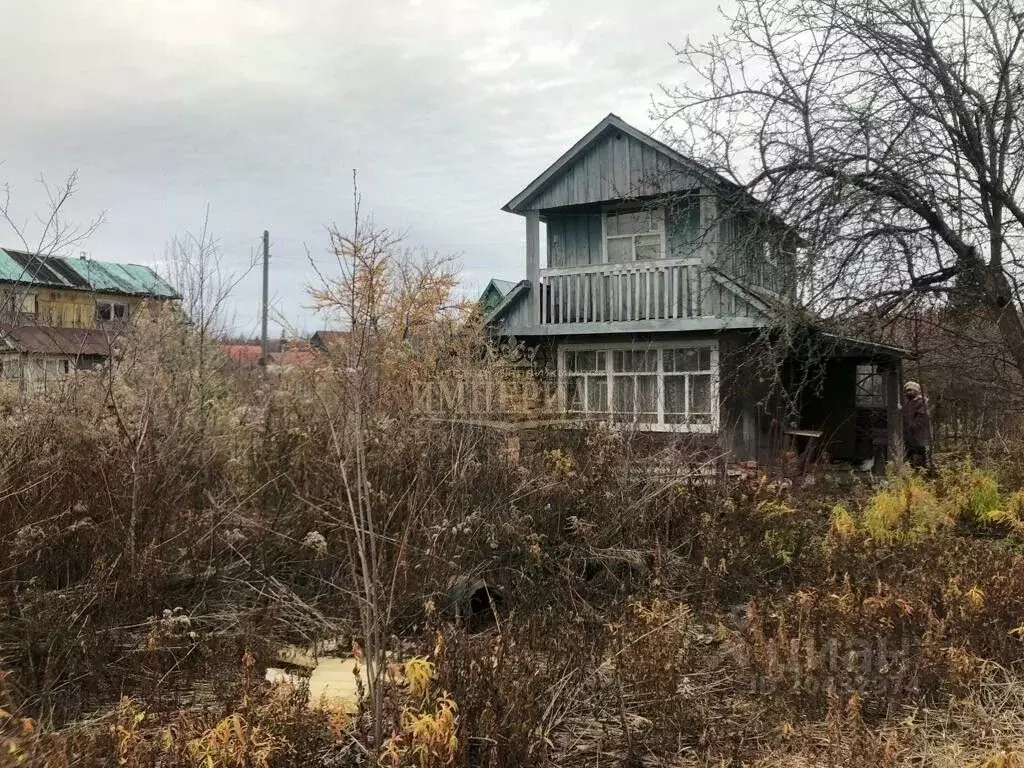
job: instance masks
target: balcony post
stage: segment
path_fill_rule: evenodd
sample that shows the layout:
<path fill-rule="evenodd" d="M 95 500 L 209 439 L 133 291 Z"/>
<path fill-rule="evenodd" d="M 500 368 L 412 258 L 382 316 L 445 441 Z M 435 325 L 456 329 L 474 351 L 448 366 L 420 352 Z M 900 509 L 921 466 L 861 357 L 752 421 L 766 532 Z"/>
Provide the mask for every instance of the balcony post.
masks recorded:
<path fill-rule="evenodd" d="M 526 265 L 527 279 L 530 285 L 529 314 L 529 321 L 531 325 L 540 325 L 541 292 L 540 285 L 540 252 L 539 211 L 533 210 L 526 213 Z"/>

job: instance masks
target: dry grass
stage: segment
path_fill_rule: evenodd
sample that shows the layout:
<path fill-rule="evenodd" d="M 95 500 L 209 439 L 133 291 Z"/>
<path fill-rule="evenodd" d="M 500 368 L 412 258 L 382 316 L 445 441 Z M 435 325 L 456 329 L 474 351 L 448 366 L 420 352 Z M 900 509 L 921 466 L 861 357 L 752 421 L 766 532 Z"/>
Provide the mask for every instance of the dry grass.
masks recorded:
<path fill-rule="evenodd" d="M 1022 687 L 1015 674 L 1024 608 L 1024 562 L 1019 553 L 1020 497 L 977 466 L 951 466 L 935 481 L 904 477 L 885 489 L 795 490 L 764 477 L 690 484 L 674 472 L 649 473 L 641 440 L 602 431 L 538 433 L 522 443 L 518 464 L 480 427 L 417 419 L 396 390 L 374 390 L 373 409 L 356 420 L 352 397 L 370 397 L 339 359 L 327 358 L 318 373 L 238 386 L 215 368 L 196 369 L 200 340 L 176 328 L 150 328 L 136 339 L 113 377 L 81 382 L 56 399 L 7 403 L 0 439 L 0 710 L 0 748 L 22 765 L 358 765 L 384 754 L 387 765 L 442 765 L 471 758 L 476 766 L 721 765 L 1013 765 L 1020 760 Z M 271 689 L 261 679 L 282 645 L 332 641 L 333 653 L 366 646 L 366 622 L 375 622 L 379 649 L 401 659 L 415 658 L 410 687 L 382 685 L 378 706 L 353 715 L 307 710 L 303 692 Z M 470 599 L 458 591 L 482 580 L 499 596 L 493 617 L 467 617 Z M 377 565 L 367 589 L 356 527 L 370 521 Z M 369 595 L 379 602 L 372 616 L 362 609 Z"/>

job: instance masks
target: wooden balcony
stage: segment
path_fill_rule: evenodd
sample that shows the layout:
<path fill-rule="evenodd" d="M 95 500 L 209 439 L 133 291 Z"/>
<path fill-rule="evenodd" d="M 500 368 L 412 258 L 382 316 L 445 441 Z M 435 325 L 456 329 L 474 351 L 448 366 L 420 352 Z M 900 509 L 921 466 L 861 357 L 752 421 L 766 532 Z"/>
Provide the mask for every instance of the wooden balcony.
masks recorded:
<path fill-rule="evenodd" d="M 540 324 L 544 326 L 608 322 L 673 321 L 712 316 L 717 313 L 712 301 L 712 277 L 704 268 L 701 258 L 686 258 L 540 269 Z"/>

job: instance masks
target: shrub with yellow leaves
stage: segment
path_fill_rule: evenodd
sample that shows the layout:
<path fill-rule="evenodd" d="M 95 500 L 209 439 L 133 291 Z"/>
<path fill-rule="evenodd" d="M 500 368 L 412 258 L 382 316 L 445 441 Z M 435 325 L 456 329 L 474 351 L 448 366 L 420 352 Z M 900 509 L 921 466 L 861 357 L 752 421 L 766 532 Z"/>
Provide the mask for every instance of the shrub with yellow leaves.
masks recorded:
<path fill-rule="evenodd" d="M 401 730 L 390 737 L 385 743 L 379 759 L 380 765 L 395 768 L 414 765 L 418 768 L 439 768 L 452 764 L 458 754 L 459 748 L 458 731 L 459 723 L 456 703 L 446 694 L 441 694 L 433 703 L 430 712 L 411 706 L 403 710 L 401 718 Z"/>
<path fill-rule="evenodd" d="M 282 740 L 260 726 L 252 725 L 240 714 L 236 712 L 224 718 L 213 727 L 189 743 L 189 751 L 203 768 L 268 768 L 270 759 L 283 744 Z"/>
<path fill-rule="evenodd" d="M 404 675 L 408 685 L 410 697 L 415 700 L 420 700 L 426 697 L 429 692 L 430 687 L 435 675 L 434 663 L 420 657 L 414 657 L 405 662 L 404 669 Z"/>

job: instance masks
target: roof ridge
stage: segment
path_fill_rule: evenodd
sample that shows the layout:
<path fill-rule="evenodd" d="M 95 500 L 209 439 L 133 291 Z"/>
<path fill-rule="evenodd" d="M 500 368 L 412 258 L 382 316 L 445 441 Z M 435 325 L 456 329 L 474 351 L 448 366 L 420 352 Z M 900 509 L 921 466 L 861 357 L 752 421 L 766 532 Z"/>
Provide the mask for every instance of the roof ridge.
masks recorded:
<path fill-rule="evenodd" d="M 151 265 L 52 254 L 36 253 L 10 248 L 0 248 L 0 282 L 127 295 L 143 295 L 171 299 L 180 297 L 172 285 Z"/>
<path fill-rule="evenodd" d="M 20 248 L 12 248 L 0 246 L 0 251 L 7 253 L 18 253 L 42 259 L 59 259 L 71 261 L 75 260 L 105 264 L 111 264 L 142 267 L 156 271 L 152 265 L 144 264 L 136 262 L 114 261 L 89 257 L 75 256 L 43 253 L 25 250 Z"/>

